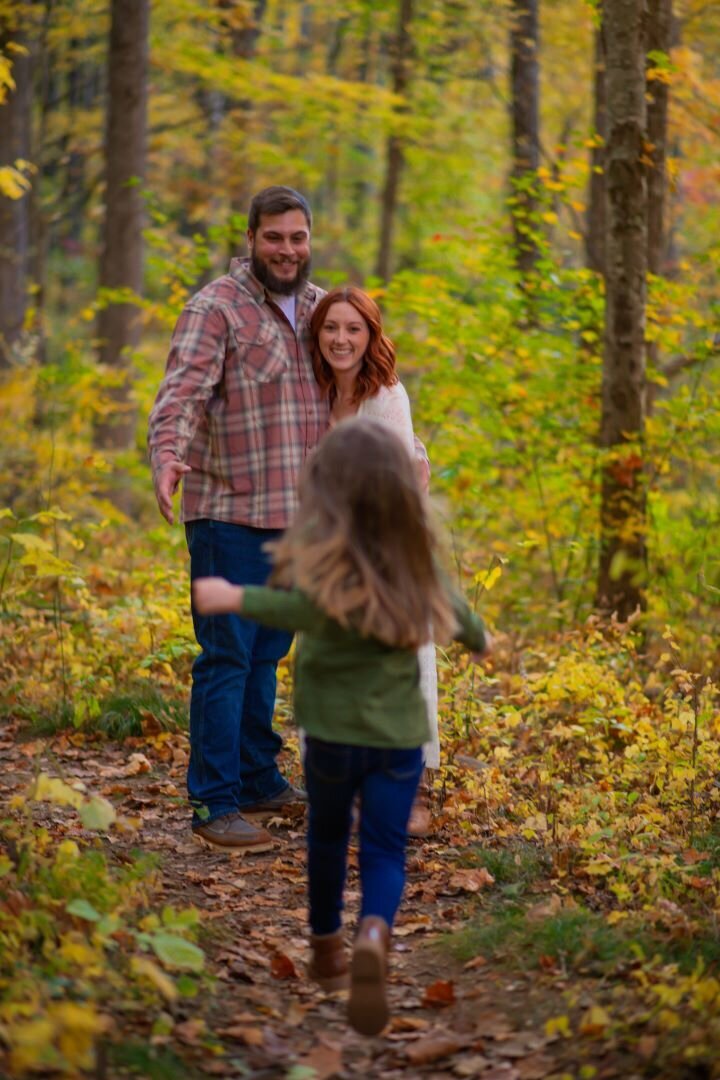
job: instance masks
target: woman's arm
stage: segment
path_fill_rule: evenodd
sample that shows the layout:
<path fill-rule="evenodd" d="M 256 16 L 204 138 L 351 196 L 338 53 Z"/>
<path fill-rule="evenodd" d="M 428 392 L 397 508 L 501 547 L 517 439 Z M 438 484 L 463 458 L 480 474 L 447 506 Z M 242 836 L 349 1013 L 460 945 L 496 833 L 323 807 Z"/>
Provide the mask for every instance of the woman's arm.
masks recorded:
<path fill-rule="evenodd" d="M 399 382 L 390 387 L 384 387 L 373 397 L 364 400 L 362 410 L 363 414 L 376 418 L 387 424 L 403 442 L 411 454 L 415 456 L 415 446 L 410 405 L 407 393 L 401 383 Z"/>
<path fill-rule="evenodd" d="M 429 487 L 430 467 L 428 456 L 423 444 L 414 434 L 410 404 L 407 393 L 402 383 L 398 382 L 391 387 L 384 387 L 375 397 L 366 399 L 362 406 L 362 414 L 372 416 L 388 424 L 401 439 L 415 461 L 418 477 L 422 490 L 427 491 Z"/>

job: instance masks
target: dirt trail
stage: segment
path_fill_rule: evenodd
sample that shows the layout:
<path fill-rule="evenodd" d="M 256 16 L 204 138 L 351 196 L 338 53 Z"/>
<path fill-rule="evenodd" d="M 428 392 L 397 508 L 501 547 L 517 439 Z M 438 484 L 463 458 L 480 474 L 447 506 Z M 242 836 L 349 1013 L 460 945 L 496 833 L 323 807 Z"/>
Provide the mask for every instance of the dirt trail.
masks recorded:
<path fill-rule="evenodd" d="M 304 851 L 304 811 L 296 809 L 268 821 L 278 845 L 264 854 L 228 854 L 199 844 L 192 838 L 184 795 L 185 750 L 181 740 L 155 740 L 155 747 L 84 743 L 64 737 L 27 743 L 6 739 L 0 743 L 6 792 L 20 793 L 38 768 L 68 781 L 81 780 L 91 790 L 112 800 L 120 813 L 141 823 L 133 834 L 110 834 L 105 842 L 115 859 L 124 860 L 133 848 L 160 854 L 163 886 L 156 905 L 195 906 L 202 912 L 205 931 L 201 942 L 216 982 L 215 993 L 175 1003 L 167 1036 L 154 1039 L 154 1055 L 172 1054 L 176 1064 L 166 1073 L 160 1065 L 142 1073 L 118 1066 L 113 1057 L 101 1070 L 103 1076 L 249 1076 L 259 1080 L 328 1080 L 332 1077 L 481 1077 L 485 1080 L 537 1080 L 581 1077 L 582 1062 L 592 1061 L 593 1049 L 546 1032 L 546 1020 L 567 1010 L 560 987 L 536 972 L 521 975 L 496 969 L 479 957 L 465 965 L 456 962 L 441 935 L 463 926 L 477 904 L 478 881 L 471 870 L 459 868 L 463 850 L 443 827 L 427 842 L 413 842 L 405 897 L 394 935 L 390 995 L 393 1019 L 383 1035 L 370 1040 L 354 1034 L 345 1023 L 343 995 L 324 995 L 304 975 L 307 960 Z M 37 803 L 32 816 L 58 838 L 82 832 L 68 810 Z M 127 1041 L 149 1042 L 152 1017 L 117 1017 Z M 594 1060 L 592 1078 L 632 1077 L 609 1059 Z M 357 879 L 351 859 L 346 926 L 353 928 L 357 907 Z M 216 1043 L 216 1052 L 208 1052 L 208 1041 Z"/>

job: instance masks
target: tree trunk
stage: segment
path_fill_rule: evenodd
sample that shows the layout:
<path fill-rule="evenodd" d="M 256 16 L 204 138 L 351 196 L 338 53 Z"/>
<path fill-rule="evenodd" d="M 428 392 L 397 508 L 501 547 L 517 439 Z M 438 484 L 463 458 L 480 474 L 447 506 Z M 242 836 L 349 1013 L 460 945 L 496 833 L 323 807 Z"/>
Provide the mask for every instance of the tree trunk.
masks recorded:
<path fill-rule="evenodd" d="M 663 77 L 663 65 L 656 53 L 668 56 L 671 48 L 672 0 L 648 0 L 648 16 L 646 45 L 647 61 L 647 78 L 646 95 L 648 154 L 650 161 L 648 169 L 648 226 L 647 247 L 648 273 L 656 276 L 666 273 L 666 198 L 667 182 L 666 159 L 669 94 L 669 82 Z M 656 340 L 647 344 L 647 364 L 651 372 L 660 366 L 660 350 Z M 652 413 L 658 387 L 652 380 L 647 387 L 647 413 Z"/>
<path fill-rule="evenodd" d="M 393 235 L 399 188 L 404 161 L 403 141 L 399 135 L 391 134 L 387 142 L 385 179 L 381 200 L 381 215 L 376 274 L 384 281 L 388 280 L 391 272 Z M 412 46 L 410 28 L 413 12 L 413 0 L 399 0 L 399 12 L 397 33 L 394 44 L 393 73 L 393 92 L 401 97 L 407 92 L 409 60 Z"/>
<path fill-rule="evenodd" d="M 10 367 L 13 347 L 19 342 L 24 326 L 26 309 L 30 222 L 30 197 L 28 192 L 17 199 L 0 193 L 0 368 Z M 13 165 L 20 159 L 27 161 L 30 157 L 31 89 L 31 61 L 29 55 L 10 52 L 15 89 L 8 89 L 6 103 L 0 106 L 0 167 Z M 17 35 L 1 31 L 0 36 L 0 48 L 5 52 L 11 38 L 18 45 L 22 44 Z"/>
<path fill-rule="evenodd" d="M 510 36 L 511 68 L 511 105 L 513 166 L 511 179 L 512 189 L 511 203 L 515 259 L 522 280 L 525 284 L 533 273 L 538 257 L 538 249 L 534 234 L 538 224 L 535 218 L 537 207 L 537 172 L 539 165 L 539 69 L 538 58 L 539 36 L 539 0 L 512 0 Z"/>
<path fill-rule="evenodd" d="M 100 272 L 100 289 L 128 289 L 139 295 L 142 289 L 143 211 L 141 184 L 145 168 L 149 0 L 112 0 L 108 72 L 108 107 L 105 145 L 106 205 Z M 96 445 L 107 448 L 129 447 L 134 443 L 135 411 L 132 399 L 131 351 L 138 343 L 141 331 L 140 314 L 135 303 L 110 301 L 100 312 L 98 322 L 99 360 L 116 371 L 117 376 L 109 392 L 111 413 L 95 427 Z"/>
<path fill-rule="evenodd" d="M 647 248 L 647 187 L 644 162 L 646 130 L 644 23 L 646 0 L 605 0 L 606 62 L 608 126 L 606 165 L 608 212 L 605 337 L 600 443 L 604 450 L 600 522 L 601 540 L 597 595 L 597 605 L 624 620 L 644 604 L 646 569 L 646 492 L 642 453 L 645 412 L 645 319 Z"/>
<path fill-rule="evenodd" d="M 250 202 L 254 192 L 255 182 L 252 168 L 247 159 L 236 163 L 228 179 L 231 221 L 239 223 L 232 230 L 230 238 L 230 255 L 234 256 L 246 252 L 245 223 Z M 251 20 L 241 29 L 233 30 L 231 39 L 233 55 L 244 61 L 254 59 L 263 19 L 267 5 L 267 0 L 255 0 Z M 250 96 L 237 102 L 234 106 L 233 117 L 240 141 L 243 144 L 252 137 L 253 101 Z"/>
<path fill-rule="evenodd" d="M 71 255 L 77 255 L 82 249 L 84 224 L 88 193 L 85 177 L 85 158 L 73 142 L 72 135 L 65 135 L 63 156 L 64 166 L 64 177 L 62 195 L 62 202 L 67 207 L 61 233 L 61 242 L 65 251 Z M 76 131 L 78 115 L 83 108 L 89 108 L 86 65 L 78 57 L 72 65 L 67 75 L 67 97 L 70 132 Z M 82 42 L 72 42 L 73 52 L 79 53 Z"/>
<path fill-rule="evenodd" d="M 373 154 L 373 148 L 365 142 L 358 141 L 353 144 L 353 156 L 358 163 L 350 183 L 350 207 L 346 223 L 352 231 L 362 233 L 366 232 L 366 215 L 371 193 L 371 184 L 368 178 L 370 173 Z M 369 82 L 369 60 L 371 49 L 371 37 L 372 27 L 371 12 L 365 8 L 358 67 L 354 77 L 355 81 L 364 85 Z"/>
<path fill-rule="evenodd" d="M 647 137 L 651 148 L 649 155 L 652 163 L 648 170 L 648 272 L 657 275 L 663 273 L 666 247 L 665 212 L 667 180 L 666 169 L 666 154 L 669 93 L 669 85 L 665 78 L 649 77 L 647 85 Z M 648 19 L 647 54 L 661 53 L 668 57 L 671 48 L 672 0 L 648 0 Z M 648 63 L 648 74 L 662 73 L 662 68 L 650 57 Z"/>
<path fill-rule="evenodd" d="M 605 58 L 604 29 L 601 21 L 595 33 L 594 82 L 594 132 L 595 142 L 592 149 L 586 233 L 586 260 L 589 268 L 604 276 L 606 271 L 606 205 L 605 160 L 607 133 L 607 112 Z"/>

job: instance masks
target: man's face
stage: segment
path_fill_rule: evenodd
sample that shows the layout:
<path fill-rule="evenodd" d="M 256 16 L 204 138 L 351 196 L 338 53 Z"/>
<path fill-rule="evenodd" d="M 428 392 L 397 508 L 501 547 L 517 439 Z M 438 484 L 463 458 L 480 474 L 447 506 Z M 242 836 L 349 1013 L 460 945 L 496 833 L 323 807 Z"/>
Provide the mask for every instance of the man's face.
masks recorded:
<path fill-rule="evenodd" d="M 293 209 L 278 215 L 263 215 L 255 232 L 247 231 L 252 271 L 257 278 L 269 291 L 282 295 L 290 295 L 301 290 L 309 276 L 311 251 L 310 230 L 304 214 L 300 209 Z"/>

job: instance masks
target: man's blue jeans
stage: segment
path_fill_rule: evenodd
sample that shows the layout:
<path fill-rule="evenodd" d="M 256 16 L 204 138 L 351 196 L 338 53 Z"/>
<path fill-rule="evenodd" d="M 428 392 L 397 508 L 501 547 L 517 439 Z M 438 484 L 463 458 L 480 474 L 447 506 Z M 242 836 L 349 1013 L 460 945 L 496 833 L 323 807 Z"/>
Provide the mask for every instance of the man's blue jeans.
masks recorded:
<path fill-rule="evenodd" d="M 272 726 L 278 660 L 289 651 L 292 634 L 263 627 L 238 615 L 202 616 L 192 609 L 194 632 L 202 651 L 193 664 L 190 710 L 190 761 L 188 771 L 188 790 L 196 824 L 205 823 L 282 792 L 287 785 L 275 762 L 283 742 Z M 280 535 L 280 530 L 267 530 L 203 519 L 185 524 L 191 563 L 191 578 L 219 575 L 236 584 L 265 584 L 271 565 L 262 545 Z"/>
<path fill-rule="evenodd" d="M 408 819 L 423 768 L 423 747 L 411 749 L 379 749 L 327 742 L 308 736 L 305 751 L 305 775 L 309 804 L 308 863 L 310 926 L 314 934 L 330 934 L 340 927 L 353 802 L 357 792 L 360 797 L 359 866 L 362 892 L 361 917 L 379 915 L 392 927 L 404 887 Z"/>

